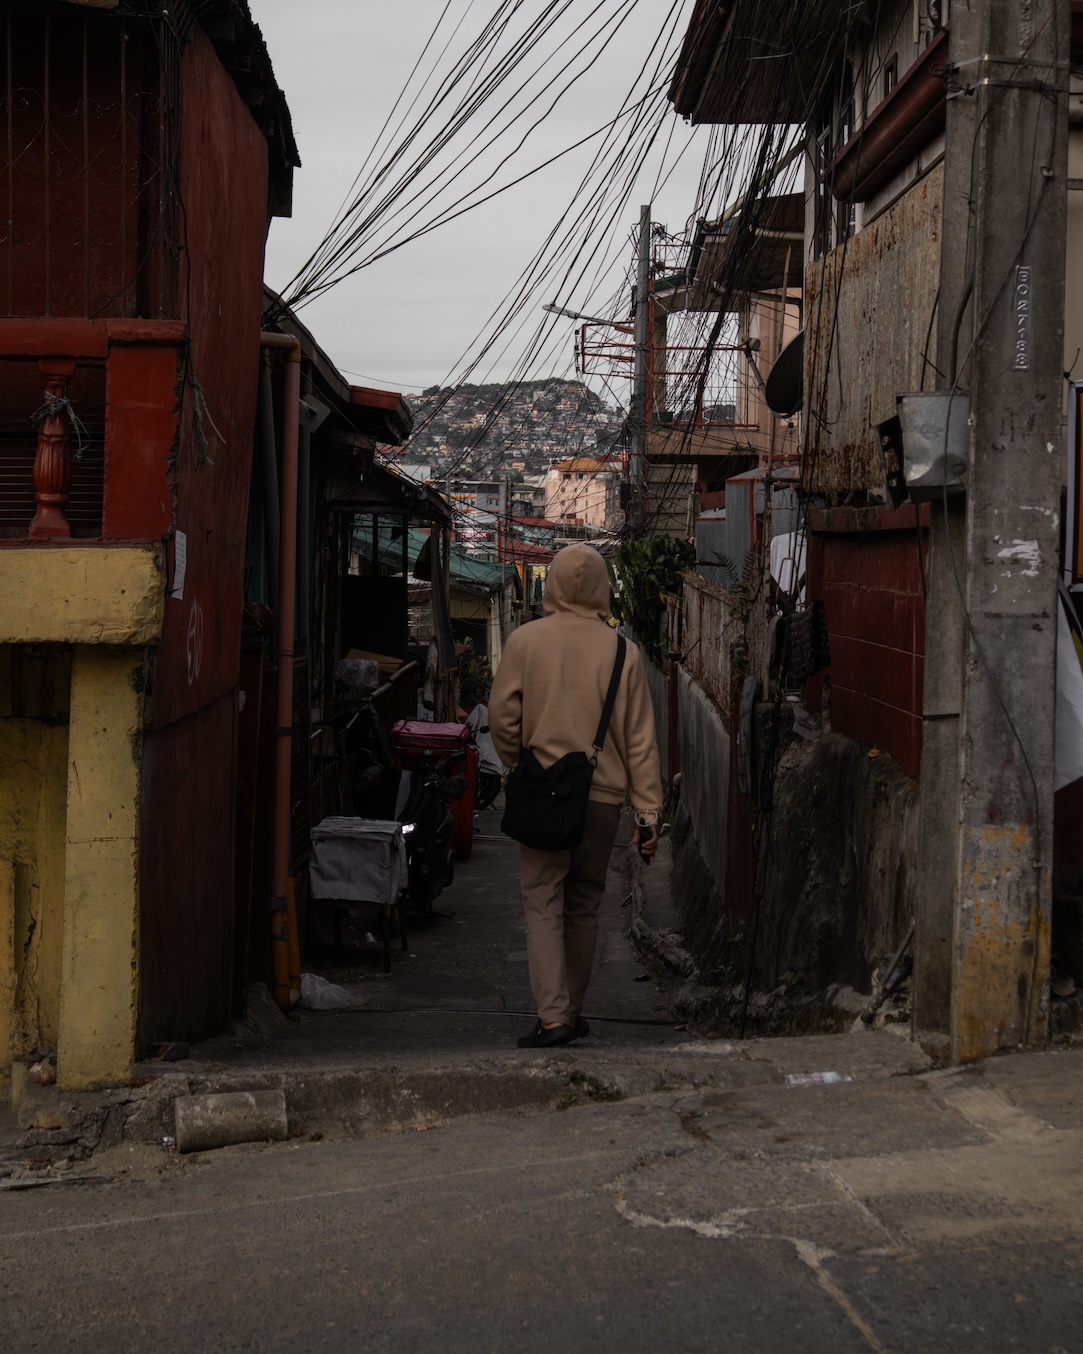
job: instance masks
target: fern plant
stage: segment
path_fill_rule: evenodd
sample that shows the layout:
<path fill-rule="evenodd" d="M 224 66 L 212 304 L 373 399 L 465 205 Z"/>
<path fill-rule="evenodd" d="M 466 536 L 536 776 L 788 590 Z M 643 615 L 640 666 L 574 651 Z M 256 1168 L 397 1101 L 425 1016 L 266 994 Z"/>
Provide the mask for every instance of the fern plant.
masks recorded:
<path fill-rule="evenodd" d="M 614 551 L 610 565 L 615 594 L 613 608 L 616 617 L 631 628 L 652 661 L 661 668 L 665 664 L 668 649 L 666 596 L 681 594 L 682 575 L 695 567 L 695 548 L 691 542 L 668 536 L 628 537 Z"/>

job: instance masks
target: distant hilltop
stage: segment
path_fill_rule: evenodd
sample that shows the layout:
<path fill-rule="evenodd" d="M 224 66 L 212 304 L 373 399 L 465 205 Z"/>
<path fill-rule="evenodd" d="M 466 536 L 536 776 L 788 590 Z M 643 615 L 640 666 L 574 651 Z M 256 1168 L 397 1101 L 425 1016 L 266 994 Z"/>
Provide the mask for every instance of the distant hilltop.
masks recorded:
<path fill-rule="evenodd" d="M 440 471 L 454 466 L 456 473 L 481 476 L 501 473 L 528 474 L 543 472 L 552 461 L 579 455 L 610 454 L 621 439 L 625 412 L 579 381 L 551 378 L 542 380 L 505 384 L 465 384 L 455 387 L 429 387 L 420 393 L 405 395 L 413 415 L 415 431 L 401 454 L 413 462 L 429 462 Z"/>

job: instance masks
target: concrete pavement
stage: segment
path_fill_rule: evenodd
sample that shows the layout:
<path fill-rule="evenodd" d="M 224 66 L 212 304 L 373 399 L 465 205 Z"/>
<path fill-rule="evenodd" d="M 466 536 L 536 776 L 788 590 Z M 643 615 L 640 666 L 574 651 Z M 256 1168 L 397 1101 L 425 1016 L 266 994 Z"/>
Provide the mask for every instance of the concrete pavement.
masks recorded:
<path fill-rule="evenodd" d="M 238 1147 L 186 1157 L 162 1148 L 120 1143 L 84 1164 L 93 1180 L 6 1193 L 0 1206 L 0 1341 L 14 1352 L 69 1343 L 80 1349 L 531 1350 L 1076 1351 L 1083 1345 L 1083 1135 L 1078 1127 L 1083 1053 L 1067 1051 L 996 1060 L 973 1072 L 862 1078 L 851 1083 L 790 1088 L 773 1079 L 721 1090 L 655 1091 L 621 1101 L 579 1104 L 562 1113 L 465 1117 L 352 1139 L 307 1133 L 286 1144 Z"/>
<path fill-rule="evenodd" d="M 662 989 L 623 938 L 627 878 L 614 862 L 588 1042 L 541 1057 L 516 1050 L 513 1037 L 531 1024 L 521 923 L 514 901 L 512 847 L 491 840 L 469 864 L 387 980 L 377 951 L 347 949 L 320 969 L 354 994 L 356 1009 L 284 1020 L 271 1013 L 179 1062 L 139 1069 L 153 1081 L 103 1095 L 71 1098 L 40 1088 L 21 1102 L 22 1127 L 9 1115 L 0 1169 L 0 1346 L 18 1351 L 69 1343 L 83 1349 L 490 1350 L 995 1350 L 1083 1350 L 1083 1049 L 1016 1054 L 961 1071 L 939 1071 L 896 1029 L 736 1043 L 673 1027 Z M 286 1091 L 291 1139 L 180 1156 L 168 1143 L 175 1095 L 273 1085 Z M 853 1080 L 788 1086 L 787 1074 L 831 1071 Z"/>

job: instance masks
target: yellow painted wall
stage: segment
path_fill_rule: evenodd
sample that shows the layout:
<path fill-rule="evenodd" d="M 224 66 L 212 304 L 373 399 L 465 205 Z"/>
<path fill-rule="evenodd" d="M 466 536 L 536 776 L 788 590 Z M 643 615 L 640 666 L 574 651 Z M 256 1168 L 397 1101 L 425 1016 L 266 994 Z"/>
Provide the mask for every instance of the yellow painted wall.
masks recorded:
<path fill-rule="evenodd" d="M 961 1063 L 974 1062 L 1008 1049 L 1047 1041 L 1049 1017 L 1045 976 L 1049 973 L 1051 934 L 1048 916 L 1022 916 L 1017 900 L 1033 878 L 1035 860 L 1039 853 L 1034 825 L 1026 823 L 985 824 L 964 827 L 961 840 L 959 897 L 955 920 L 952 987 L 952 1059 Z M 1049 888 L 1048 876 L 1041 882 Z"/>
<path fill-rule="evenodd" d="M 127 1079 L 134 1060 L 138 985 L 138 826 L 143 715 L 140 673 L 144 655 L 130 649 L 76 646 L 73 659 L 68 754 L 67 839 L 65 866 L 65 904 L 58 1070 L 58 1084 L 66 1090 L 114 1083 Z"/>
<path fill-rule="evenodd" d="M 65 877 L 65 833 L 68 747 L 67 713 L 69 700 L 71 651 L 57 646 L 25 647 L 0 646 L 0 1069 L 6 1070 L 14 1058 L 34 1052 L 55 1052 L 58 1044 Z"/>
<path fill-rule="evenodd" d="M 160 547 L 141 546 L 102 548 L 51 545 L 46 549 L 0 549 L 0 643 L 95 644 L 137 645 L 155 642 L 161 633 L 165 596 L 164 563 Z"/>
<path fill-rule="evenodd" d="M 138 982 L 138 825 L 143 716 L 140 674 L 146 647 L 160 638 L 165 592 L 162 551 L 157 547 L 86 548 L 74 545 L 0 551 L 0 1076 L 14 1059 L 31 1052 L 56 1052 L 60 1085 L 72 1089 L 126 1080 L 134 1059 Z"/>

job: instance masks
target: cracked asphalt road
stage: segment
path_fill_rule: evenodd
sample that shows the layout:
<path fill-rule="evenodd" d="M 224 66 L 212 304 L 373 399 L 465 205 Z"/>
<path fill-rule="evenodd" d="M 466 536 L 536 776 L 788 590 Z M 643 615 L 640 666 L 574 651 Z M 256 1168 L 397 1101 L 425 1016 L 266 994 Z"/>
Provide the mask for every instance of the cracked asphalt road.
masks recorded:
<path fill-rule="evenodd" d="M 590 1011 L 596 1036 L 551 1060 L 524 1059 L 513 1040 L 530 1022 L 522 931 L 508 846 L 487 839 L 444 900 L 446 915 L 420 930 L 389 981 L 376 976 L 378 956 L 348 953 L 328 970 L 362 999 L 361 1013 L 311 1013 L 269 1037 L 209 1040 L 172 1075 L 223 1090 L 245 1077 L 280 1077 L 295 1110 L 293 1140 L 190 1156 L 129 1139 L 35 1179 L 25 1163 L 0 1183 L 0 1350 L 212 1350 L 517 1352 L 848 1351 L 1083 1352 L 1083 1050 L 1016 1055 L 957 1073 L 938 1072 L 896 1031 L 730 1043 L 696 1038 L 664 1021 L 664 999 L 622 936 L 624 880 L 615 863 Z M 786 1073 L 835 1069 L 853 1081 L 787 1088 Z M 552 1078 L 552 1095 L 523 1096 L 522 1074 Z M 151 1096 L 173 1066 L 148 1069 L 161 1079 L 131 1096 Z M 623 1098 L 598 1101 L 572 1086 Z M 56 1158 L 64 1146 L 26 1149 Z"/>
<path fill-rule="evenodd" d="M 1083 1348 L 1083 1051 L 1002 1058 L 970 1072 L 889 1077 L 792 1090 L 776 1082 L 641 1097 L 522 1117 L 465 1117 L 422 1131 L 228 1149 L 182 1160 L 164 1149 L 120 1146 L 90 1163 L 105 1182 L 5 1194 L 0 1209 L 0 1345 L 15 1352 L 71 1344 L 80 1349 L 508 1350 L 737 1351 L 999 1350 L 1074 1351 Z"/>

